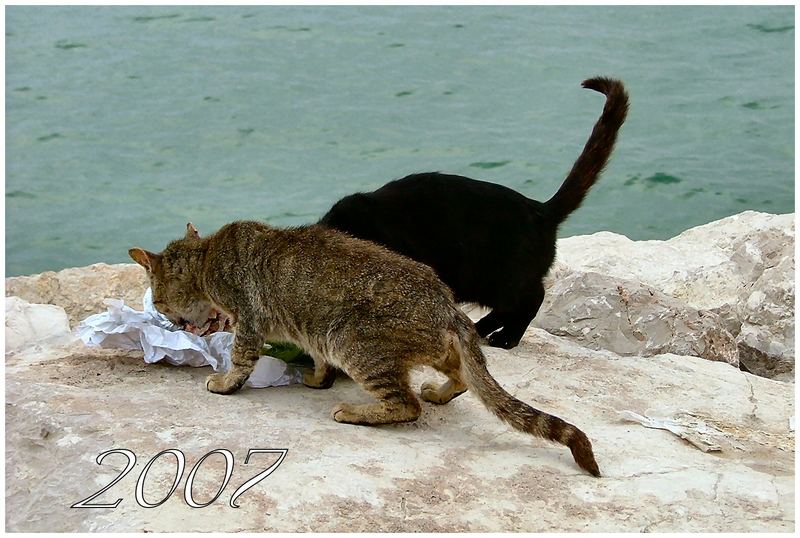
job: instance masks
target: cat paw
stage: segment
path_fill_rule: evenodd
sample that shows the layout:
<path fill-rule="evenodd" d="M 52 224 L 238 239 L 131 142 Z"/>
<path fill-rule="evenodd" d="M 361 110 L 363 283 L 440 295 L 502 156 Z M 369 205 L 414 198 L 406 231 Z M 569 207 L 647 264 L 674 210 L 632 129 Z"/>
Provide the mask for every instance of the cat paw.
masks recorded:
<path fill-rule="evenodd" d="M 303 373 L 303 384 L 309 388 L 318 389 L 327 389 L 332 387 L 334 383 L 335 379 L 335 375 L 328 377 L 320 381 L 317 377 L 314 370 Z"/>
<path fill-rule="evenodd" d="M 355 413 L 352 404 L 341 403 L 332 408 L 331 416 L 336 422 L 345 423 L 356 423 L 361 417 Z"/>
<path fill-rule="evenodd" d="M 317 388 L 314 370 L 310 370 L 312 371 L 307 371 L 303 373 L 303 379 L 302 381 L 305 386 L 312 388 Z"/>
<path fill-rule="evenodd" d="M 210 392 L 218 394 L 230 394 L 238 390 L 239 386 L 226 386 L 226 375 L 219 373 L 210 374 L 206 379 L 206 389 Z"/>
<path fill-rule="evenodd" d="M 443 405 L 449 402 L 453 399 L 467 391 L 467 387 L 462 383 L 451 380 L 443 384 L 428 382 L 424 383 L 421 388 L 421 396 L 423 400 L 439 405 Z"/>
<path fill-rule="evenodd" d="M 421 387 L 421 396 L 423 400 L 439 405 L 447 403 L 441 396 L 440 392 L 441 386 L 440 384 L 432 382 L 425 382 Z"/>
<path fill-rule="evenodd" d="M 520 337 L 511 337 L 502 330 L 500 330 L 490 335 L 487 340 L 488 346 L 506 349 L 511 349 L 517 346 L 520 341 Z"/>

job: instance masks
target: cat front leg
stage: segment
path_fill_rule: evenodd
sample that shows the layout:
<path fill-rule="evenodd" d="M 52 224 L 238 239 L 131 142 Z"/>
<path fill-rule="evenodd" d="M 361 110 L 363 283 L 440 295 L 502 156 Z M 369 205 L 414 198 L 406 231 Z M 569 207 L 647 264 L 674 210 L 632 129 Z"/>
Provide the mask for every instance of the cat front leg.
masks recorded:
<path fill-rule="evenodd" d="M 230 394 L 240 389 L 245 383 L 251 374 L 259 357 L 259 353 L 261 349 L 261 337 L 243 334 L 240 327 L 235 337 L 231 356 L 232 366 L 228 372 L 211 374 L 206 379 L 206 387 L 209 392 L 220 394 Z"/>

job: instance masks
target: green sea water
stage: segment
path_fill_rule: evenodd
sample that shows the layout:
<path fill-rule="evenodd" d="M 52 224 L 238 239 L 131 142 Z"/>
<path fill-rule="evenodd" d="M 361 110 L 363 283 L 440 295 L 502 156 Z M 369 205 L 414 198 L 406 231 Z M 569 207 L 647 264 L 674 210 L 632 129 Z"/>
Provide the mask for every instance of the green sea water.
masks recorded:
<path fill-rule="evenodd" d="M 6 7 L 6 275 L 18 275 L 100 262 L 124 262 L 133 245 L 158 251 L 191 221 L 204 233 L 235 219 L 264 219 L 278 226 L 315 222 L 340 196 L 371 189 L 409 173 L 438 170 L 501 183 L 541 201 L 555 192 L 581 150 L 602 108 L 603 96 L 580 88 L 581 80 L 598 74 L 623 78 L 631 95 L 631 110 L 609 166 L 584 203 L 561 228 L 561 237 L 610 229 L 636 239 L 667 238 L 693 226 L 749 209 L 778 213 L 794 212 L 794 7 L 187 7 Z"/>

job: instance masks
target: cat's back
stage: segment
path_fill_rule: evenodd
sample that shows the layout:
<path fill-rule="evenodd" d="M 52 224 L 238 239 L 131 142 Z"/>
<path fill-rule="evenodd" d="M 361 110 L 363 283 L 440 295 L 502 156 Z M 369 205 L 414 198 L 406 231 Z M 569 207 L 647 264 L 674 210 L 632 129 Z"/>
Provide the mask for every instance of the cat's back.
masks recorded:
<path fill-rule="evenodd" d="M 340 229 L 358 225 L 359 220 L 373 220 L 377 215 L 382 220 L 392 219 L 396 222 L 414 222 L 425 223 L 433 221 L 441 222 L 443 218 L 457 219 L 476 215 L 481 212 L 493 213 L 499 211 L 517 213 L 528 213 L 533 201 L 521 194 L 505 186 L 461 176 L 435 172 L 414 174 L 392 181 L 372 192 L 349 195 L 338 201 L 321 220 L 322 224 Z"/>
<path fill-rule="evenodd" d="M 321 220 L 320 224 L 342 231 L 356 237 L 373 241 L 432 267 L 462 300 L 482 300 L 482 294 L 475 291 L 484 287 L 486 274 L 506 274 L 518 266 L 530 267 L 526 252 L 538 252 L 545 266 L 552 257 L 549 252 L 541 253 L 542 246 L 555 237 L 557 223 L 552 221 L 545 205 L 504 186 L 460 176 L 437 173 L 413 174 L 391 182 L 372 192 L 351 195 L 339 200 Z"/>
<path fill-rule="evenodd" d="M 545 206 L 507 187 L 461 176 L 438 173 L 422 173 L 408 176 L 391 182 L 372 192 L 353 194 L 339 200 L 319 222 L 324 225 L 360 238 L 376 241 L 394 250 L 430 265 L 447 258 L 456 263 L 469 263 L 473 260 L 461 259 L 465 251 L 458 245 L 467 244 L 476 251 L 493 247 L 497 237 L 505 237 L 510 231 L 534 229 L 548 224 Z"/>
<path fill-rule="evenodd" d="M 363 286 L 365 282 L 392 281 L 398 285 L 423 288 L 436 288 L 437 292 L 449 293 L 447 287 L 441 283 L 433 270 L 427 266 L 373 242 L 353 237 L 334 229 L 319 225 L 311 225 L 288 228 L 277 228 L 255 221 L 238 221 L 223 226 L 210 240 L 216 259 L 235 261 L 241 266 L 250 266 L 259 271 L 264 270 L 305 281 L 312 281 L 319 285 L 333 285 L 345 288 Z"/>
<path fill-rule="evenodd" d="M 312 225 L 288 230 L 311 258 L 315 258 L 319 269 L 339 271 L 347 275 L 363 275 L 371 278 L 394 279 L 398 281 L 411 281 L 429 286 L 443 286 L 433 270 L 428 266 L 374 242 L 349 235 L 338 230 L 319 225 Z"/>
<path fill-rule="evenodd" d="M 416 198 L 421 195 L 430 195 L 434 197 L 460 197 L 465 203 L 473 203 L 479 201 L 505 201 L 510 203 L 525 204 L 528 198 L 516 191 L 502 185 L 459 175 L 435 172 L 412 174 L 390 182 L 369 194 L 378 200 L 387 200 L 393 198 Z"/>

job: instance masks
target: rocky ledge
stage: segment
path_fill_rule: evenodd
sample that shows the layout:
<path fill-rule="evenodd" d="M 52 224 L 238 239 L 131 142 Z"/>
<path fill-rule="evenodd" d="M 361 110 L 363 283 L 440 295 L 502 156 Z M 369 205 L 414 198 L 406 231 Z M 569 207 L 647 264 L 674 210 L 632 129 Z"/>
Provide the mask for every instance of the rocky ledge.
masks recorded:
<path fill-rule="evenodd" d="M 794 216 L 748 212 L 689 230 L 668 241 L 635 241 L 607 232 L 561 240 L 544 307 L 518 347 L 509 351 L 485 348 L 492 374 L 515 396 L 580 426 L 591 437 L 604 478 L 595 479 L 580 472 L 564 448 L 513 432 L 487 412 L 469 392 L 443 407 L 427 405 L 417 423 L 373 428 L 337 424 L 328 418 L 330 409 L 339 401 L 367 401 L 368 397 L 348 379 L 341 377 L 330 391 L 316 391 L 300 386 L 243 390 L 232 396 L 212 395 L 202 388 L 208 370 L 144 364 L 140 353 L 86 348 L 69 333 L 81 318 L 103 310 L 102 299 L 115 296 L 138 308 L 147 282 L 138 265 L 101 265 L 6 279 L 6 531 L 790 531 L 794 530 Z M 116 508 L 69 508 L 111 482 L 125 467 L 126 457 L 114 453 L 97 466 L 97 455 L 112 448 L 131 450 L 139 459 L 131 472 L 92 502 L 119 503 Z M 230 483 L 217 501 L 204 508 L 191 508 L 189 502 L 205 503 L 217 493 L 226 471 L 222 452 L 208 457 L 197 472 L 189 501 L 184 496 L 186 476 L 204 454 L 226 448 L 235 457 Z M 237 499 L 238 509 L 228 504 L 233 491 L 276 459 L 274 454 L 255 455 L 245 464 L 248 449 L 289 449 L 278 469 Z M 175 493 L 161 505 L 145 509 L 143 503 L 157 504 L 174 483 L 176 455 L 164 454 L 144 473 L 150 459 L 168 448 L 184 453 L 186 468 Z M 436 377 L 432 371 L 415 373 L 414 382 Z M 143 499 L 136 500 L 140 476 Z"/>
<path fill-rule="evenodd" d="M 794 214 L 773 215 L 749 211 L 691 229 L 667 241 L 632 241 L 623 236 L 605 232 L 559 240 L 558 261 L 551 272 L 552 286 L 535 324 L 553 334 L 565 336 L 592 349 L 605 349 L 626 355 L 650 355 L 668 352 L 724 361 L 755 374 L 775 379 L 794 380 L 795 316 Z"/>

